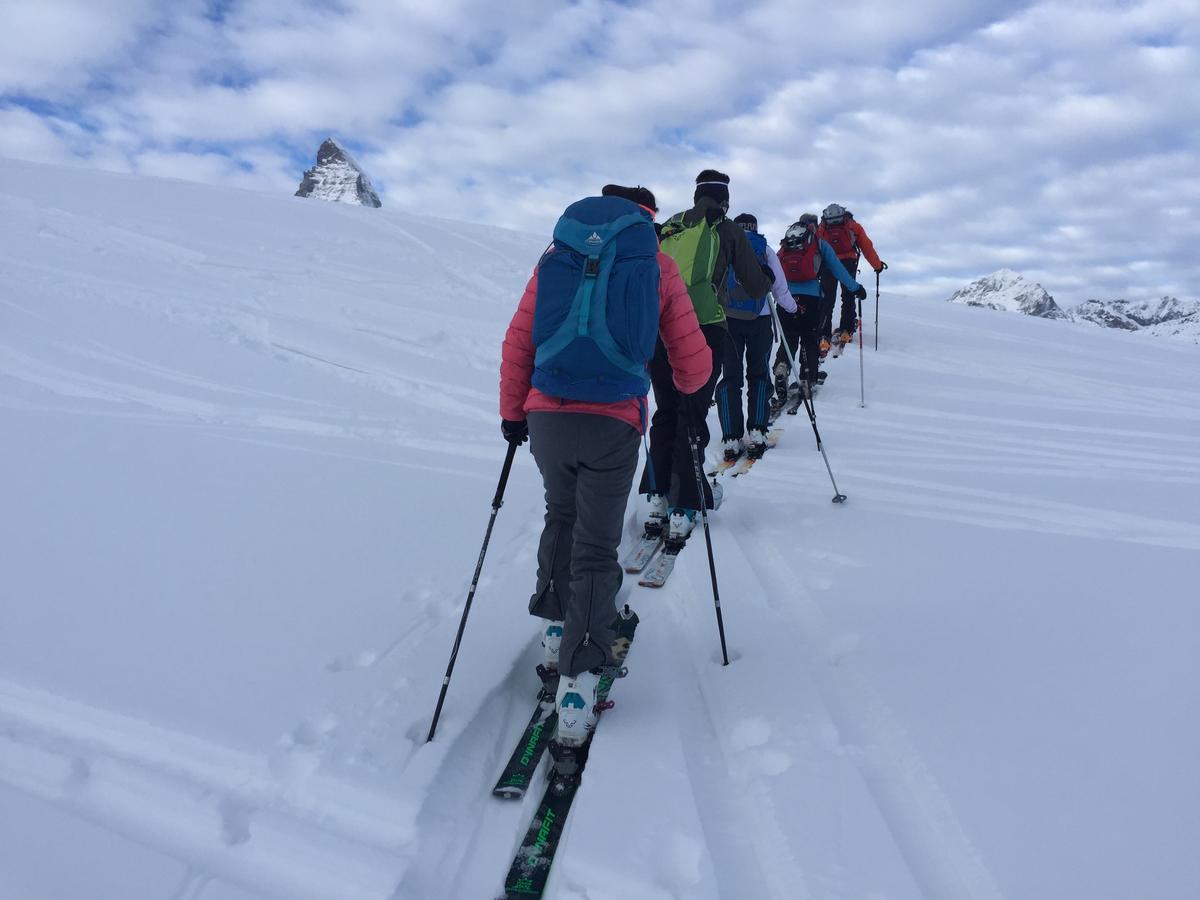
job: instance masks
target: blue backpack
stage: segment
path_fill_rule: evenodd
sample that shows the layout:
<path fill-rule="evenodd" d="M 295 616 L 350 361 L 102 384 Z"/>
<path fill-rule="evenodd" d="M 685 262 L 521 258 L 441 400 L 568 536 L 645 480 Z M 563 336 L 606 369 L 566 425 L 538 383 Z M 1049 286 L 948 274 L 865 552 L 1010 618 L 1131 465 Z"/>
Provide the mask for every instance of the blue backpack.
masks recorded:
<path fill-rule="evenodd" d="M 659 293 L 658 240 L 650 217 L 636 204 L 620 197 L 589 197 L 569 205 L 555 227 L 553 244 L 538 263 L 536 304 L 532 336 L 536 350 L 532 384 L 543 393 L 555 397 L 601 403 L 644 397 L 650 386 L 647 364 L 654 351 L 659 325 Z"/>
<path fill-rule="evenodd" d="M 730 318 L 752 320 L 757 318 L 762 305 L 763 297 L 751 297 L 737 280 L 731 264 L 727 269 L 726 282 L 726 313 Z M 768 265 L 766 253 L 768 244 L 765 238 L 757 232 L 747 231 L 746 235 L 760 265 Z"/>

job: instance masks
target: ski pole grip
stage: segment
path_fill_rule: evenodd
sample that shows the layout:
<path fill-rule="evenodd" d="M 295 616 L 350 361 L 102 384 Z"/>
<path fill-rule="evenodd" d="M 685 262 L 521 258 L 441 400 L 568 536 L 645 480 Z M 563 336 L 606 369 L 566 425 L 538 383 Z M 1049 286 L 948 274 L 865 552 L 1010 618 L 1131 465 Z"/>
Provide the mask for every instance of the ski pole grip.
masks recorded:
<path fill-rule="evenodd" d="M 497 510 L 502 506 L 504 493 L 514 460 L 518 445 L 510 441 L 502 469 L 497 488 L 492 504 L 492 509 Z"/>

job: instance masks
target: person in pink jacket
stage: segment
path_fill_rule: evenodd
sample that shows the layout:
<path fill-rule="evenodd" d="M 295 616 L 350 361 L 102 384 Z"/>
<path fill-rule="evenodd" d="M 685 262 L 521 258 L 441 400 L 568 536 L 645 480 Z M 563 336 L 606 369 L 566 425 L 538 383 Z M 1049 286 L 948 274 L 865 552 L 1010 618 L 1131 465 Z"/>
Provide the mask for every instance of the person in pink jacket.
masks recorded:
<path fill-rule="evenodd" d="M 535 268 L 504 337 L 500 373 L 500 411 L 504 438 L 522 444 L 527 437 L 544 482 L 546 504 L 545 523 L 539 544 L 536 586 L 529 604 L 530 614 L 547 620 L 543 634 L 547 668 L 559 671 L 558 703 L 572 691 L 585 699 L 587 707 L 578 731 L 572 733 L 561 715 L 556 739 L 568 744 L 583 738 L 594 722 L 595 687 L 602 669 L 619 664 L 613 645 L 617 615 L 615 600 L 623 575 L 618 558 L 624 515 L 639 456 L 639 440 L 646 418 L 645 396 L 606 403 L 585 402 L 547 395 L 532 385 L 536 350 L 533 338 L 538 276 Z M 658 251 L 659 336 L 667 349 L 676 387 L 688 395 L 702 388 L 711 376 L 712 356 L 675 261 Z M 639 205 L 651 224 L 657 211 L 654 195 L 648 189 L 608 185 L 602 195 L 623 198 Z"/>

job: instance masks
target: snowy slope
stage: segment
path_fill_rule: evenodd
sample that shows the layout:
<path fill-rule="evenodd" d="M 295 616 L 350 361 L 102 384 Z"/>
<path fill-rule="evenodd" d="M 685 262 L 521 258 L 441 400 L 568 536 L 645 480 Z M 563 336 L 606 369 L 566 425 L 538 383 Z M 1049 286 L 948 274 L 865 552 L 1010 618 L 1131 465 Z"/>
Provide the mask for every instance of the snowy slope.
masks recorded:
<path fill-rule="evenodd" d="M 0 168 L 0 539 L 6 570 L 0 649 L 0 896 L 7 898 L 423 898 L 495 896 L 530 810 L 487 793 L 533 702 L 536 628 L 524 613 L 540 519 L 540 479 L 525 452 L 513 470 L 436 742 L 422 743 L 479 547 L 504 449 L 498 437 L 495 379 L 502 330 L 545 238 L 361 208 L 11 162 Z M 1195 579 L 1200 552 L 1200 379 L 1191 345 L 1162 343 L 1131 372 L 1112 366 L 1127 349 L 1126 335 L 886 294 L 878 354 L 867 331 L 865 410 L 858 406 L 858 349 L 835 361 L 817 404 L 823 438 L 847 504 L 839 508 L 804 416 L 787 420 L 781 445 L 730 491 L 711 524 L 733 665 L 720 667 L 704 544 L 688 548 L 666 590 L 623 589 L 644 622 L 594 749 L 549 892 L 555 898 L 1193 898 L 1200 895 L 1200 791 Z"/>

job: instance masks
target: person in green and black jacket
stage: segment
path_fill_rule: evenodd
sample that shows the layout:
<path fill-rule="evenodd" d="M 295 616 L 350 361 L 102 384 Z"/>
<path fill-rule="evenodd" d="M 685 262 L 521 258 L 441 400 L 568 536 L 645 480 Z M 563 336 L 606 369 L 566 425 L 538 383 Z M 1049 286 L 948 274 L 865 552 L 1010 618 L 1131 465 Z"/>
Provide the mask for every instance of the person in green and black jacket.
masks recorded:
<path fill-rule="evenodd" d="M 696 428 L 702 456 L 710 438 L 706 418 L 724 358 L 728 335 L 723 300 L 727 270 L 732 266 L 737 282 L 753 295 L 764 296 L 774 283 L 774 273 L 760 264 L 742 228 L 728 218 L 730 176 L 709 168 L 697 175 L 693 207 L 666 220 L 660 232 L 661 249 L 678 263 L 713 358 L 713 373 L 705 387 L 693 394 L 681 395 L 675 388 L 665 348 L 659 343 L 649 368 L 657 408 L 650 429 L 649 459 L 638 490 L 647 496 L 652 510 L 665 502 L 671 511 L 670 531 L 681 537 L 689 533 L 702 501 L 707 508 L 716 508 L 710 485 L 705 484 L 705 497 L 699 497 L 688 435 L 689 426 Z"/>

